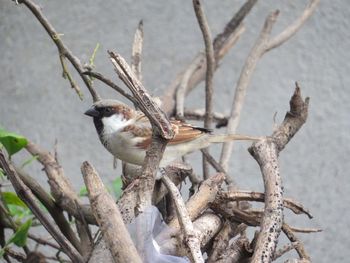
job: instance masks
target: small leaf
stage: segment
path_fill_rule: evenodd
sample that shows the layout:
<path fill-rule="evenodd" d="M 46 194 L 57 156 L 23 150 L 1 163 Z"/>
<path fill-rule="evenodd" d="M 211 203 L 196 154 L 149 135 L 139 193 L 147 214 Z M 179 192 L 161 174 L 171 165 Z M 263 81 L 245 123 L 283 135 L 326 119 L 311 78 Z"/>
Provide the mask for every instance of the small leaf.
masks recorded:
<path fill-rule="evenodd" d="M 7 205 L 11 216 L 14 217 L 16 217 L 16 220 L 20 220 L 29 216 L 32 215 L 31 210 L 28 208 L 26 208 L 14 205 L 9 204 Z"/>
<path fill-rule="evenodd" d="M 22 148 L 26 146 L 28 142 L 26 138 L 20 135 L 6 131 L 2 129 L 0 129 L 0 143 L 5 147 L 7 151 L 10 156 L 21 150 Z"/>
<path fill-rule="evenodd" d="M 86 187 L 84 186 L 80 189 L 79 194 L 80 197 L 87 196 L 88 193 Z"/>
<path fill-rule="evenodd" d="M 4 172 L 2 168 L 0 168 L 0 179 L 4 179 L 5 177 L 5 176 Z"/>
<path fill-rule="evenodd" d="M 21 168 L 22 169 L 27 165 L 28 165 L 33 162 L 33 161 L 38 159 L 40 157 L 37 155 L 35 155 L 31 157 L 22 163 Z"/>
<path fill-rule="evenodd" d="M 25 208 L 27 208 L 26 204 L 13 192 L 3 192 L 2 195 L 2 197 L 4 201 L 7 205 L 14 205 L 19 206 Z"/>
<path fill-rule="evenodd" d="M 0 251 L 0 259 L 3 258 L 5 252 L 5 248 L 1 248 Z"/>
<path fill-rule="evenodd" d="M 32 221 L 32 219 L 29 219 L 23 224 L 19 227 L 15 234 L 11 237 L 7 243 L 8 244 L 13 243 L 20 247 L 22 247 L 26 244 L 28 232 L 30 227 L 31 227 Z"/>
<path fill-rule="evenodd" d="M 122 181 L 121 177 L 120 177 L 116 178 L 116 179 L 112 181 L 112 189 L 116 198 L 119 198 L 121 196 L 122 190 Z"/>

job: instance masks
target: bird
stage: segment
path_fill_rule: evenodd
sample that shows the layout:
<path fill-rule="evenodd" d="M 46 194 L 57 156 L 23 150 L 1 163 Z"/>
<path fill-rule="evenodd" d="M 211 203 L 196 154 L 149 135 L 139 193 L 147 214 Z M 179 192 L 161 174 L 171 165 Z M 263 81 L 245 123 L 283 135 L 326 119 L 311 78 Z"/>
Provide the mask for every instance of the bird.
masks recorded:
<path fill-rule="evenodd" d="M 92 117 L 99 138 L 104 147 L 116 158 L 125 162 L 141 166 L 143 164 L 146 152 L 151 143 L 152 137 L 152 127 L 148 118 L 140 111 L 136 110 L 117 100 L 111 99 L 104 99 L 96 102 L 85 113 L 85 115 Z M 214 143 L 221 143 L 236 140 L 257 140 L 260 138 L 234 134 L 213 134 L 212 130 L 195 126 L 179 120 L 170 120 L 171 125 L 175 134 L 173 138 L 169 140 L 158 167 L 165 167 L 174 161 L 187 154 L 207 147 Z"/>

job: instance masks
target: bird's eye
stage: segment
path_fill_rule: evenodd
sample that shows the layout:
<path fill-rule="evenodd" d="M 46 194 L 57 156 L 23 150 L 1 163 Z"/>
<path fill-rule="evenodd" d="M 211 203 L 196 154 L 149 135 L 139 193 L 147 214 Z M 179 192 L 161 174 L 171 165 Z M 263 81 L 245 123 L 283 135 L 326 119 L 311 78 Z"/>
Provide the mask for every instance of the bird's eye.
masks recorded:
<path fill-rule="evenodd" d="M 112 109 L 110 108 L 105 108 L 105 112 L 108 113 L 112 112 Z"/>

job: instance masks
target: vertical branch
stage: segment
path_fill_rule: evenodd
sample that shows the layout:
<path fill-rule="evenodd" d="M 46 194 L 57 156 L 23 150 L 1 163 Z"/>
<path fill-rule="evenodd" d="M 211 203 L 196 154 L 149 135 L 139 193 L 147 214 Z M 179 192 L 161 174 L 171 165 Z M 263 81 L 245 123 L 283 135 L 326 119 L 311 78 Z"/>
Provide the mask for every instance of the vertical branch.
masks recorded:
<path fill-rule="evenodd" d="M 213 77 L 215 69 L 215 57 L 211 34 L 208 23 L 203 10 L 202 5 L 200 0 L 193 0 L 193 4 L 195 13 L 202 33 L 205 45 L 206 60 L 206 64 L 207 68 L 206 67 L 205 88 L 206 95 L 205 106 L 205 111 L 204 128 L 211 129 L 212 117 L 213 105 L 212 101 L 213 91 Z M 205 156 L 203 156 L 203 176 L 206 180 L 209 176 L 209 166 L 206 160 Z"/>
<path fill-rule="evenodd" d="M 265 207 L 263 216 L 260 225 L 261 229 L 256 242 L 256 248 L 251 263 L 264 262 L 271 262 L 274 255 L 278 239 L 283 223 L 283 188 L 279 172 L 278 157 L 279 153 L 283 150 L 286 145 L 302 126 L 306 121 L 308 113 L 309 98 L 303 99 L 298 85 L 296 85 L 295 91 L 290 101 L 290 111 L 287 113 L 283 122 L 270 137 L 254 143 L 248 150 L 259 164 L 263 176 L 265 191 Z"/>

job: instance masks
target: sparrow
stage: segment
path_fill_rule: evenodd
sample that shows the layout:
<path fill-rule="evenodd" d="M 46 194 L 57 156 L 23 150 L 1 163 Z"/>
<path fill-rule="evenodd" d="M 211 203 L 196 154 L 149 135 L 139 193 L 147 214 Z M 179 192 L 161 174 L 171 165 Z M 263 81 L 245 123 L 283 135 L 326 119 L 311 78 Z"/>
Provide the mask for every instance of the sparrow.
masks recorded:
<path fill-rule="evenodd" d="M 101 143 L 115 157 L 125 162 L 137 165 L 142 165 L 148 148 L 151 144 L 152 128 L 149 120 L 141 111 L 137 111 L 123 103 L 116 100 L 106 99 L 94 103 L 90 109 L 84 113 L 92 118 Z M 190 124 L 177 120 L 170 120 L 171 124 L 174 131 L 175 135 L 168 143 L 162 157 L 159 166 L 164 167 L 182 156 L 192 152 L 209 146 L 214 143 L 221 143 L 236 140 L 256 140 L 259 138 L 242 135 L 230 134 L 215 135 L 211 133 L 212 131 L 208 129 L 194 126 Z"/>

